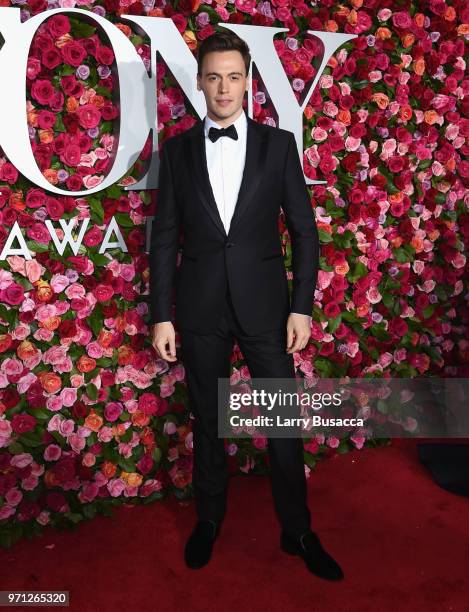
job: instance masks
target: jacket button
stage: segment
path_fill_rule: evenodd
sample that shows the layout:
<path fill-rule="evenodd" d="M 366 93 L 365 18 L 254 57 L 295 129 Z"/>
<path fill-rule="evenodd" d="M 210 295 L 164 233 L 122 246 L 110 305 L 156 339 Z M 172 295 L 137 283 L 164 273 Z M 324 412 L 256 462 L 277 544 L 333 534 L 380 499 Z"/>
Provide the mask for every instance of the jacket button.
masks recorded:
<path fill-rule="evenodd" d="M 235 246 L 235 243 L 231 242 L 227 242 L 226 244 L 226 248 L 232 247 Z"/>

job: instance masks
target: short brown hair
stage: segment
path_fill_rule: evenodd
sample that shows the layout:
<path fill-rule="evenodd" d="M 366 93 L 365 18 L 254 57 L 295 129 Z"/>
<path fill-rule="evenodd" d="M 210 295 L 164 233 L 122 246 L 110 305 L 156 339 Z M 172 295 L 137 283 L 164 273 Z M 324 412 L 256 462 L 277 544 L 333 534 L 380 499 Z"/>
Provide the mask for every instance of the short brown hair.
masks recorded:
<path fill-rule="evenodd" d="M 235 50 L 240 52 L 243 58 L 247 75 L 249 70 L 251 59 L 250 51 L 247 43 L 233 32 L 225 30 L 226 31 L 218 31 L 204 39 L 199 47 L 197 55 L 198 71 L 199 77 L 202 73 L 203 59 L 207 53 L 215 51 L 226 51 Z"/>

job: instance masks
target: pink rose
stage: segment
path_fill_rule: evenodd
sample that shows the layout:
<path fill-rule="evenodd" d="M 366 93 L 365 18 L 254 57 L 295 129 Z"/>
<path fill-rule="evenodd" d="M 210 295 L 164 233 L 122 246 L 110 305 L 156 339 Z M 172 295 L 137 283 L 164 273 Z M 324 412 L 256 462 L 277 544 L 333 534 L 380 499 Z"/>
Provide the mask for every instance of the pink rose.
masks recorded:
<path fill-rule="evenodd" d="M 60 393 L 60 397 L 64 406 L 68 407 L 72 407 L 77 400 L 77 392 L 76 388 L 64 387 Z"/>
<path fill-rule="evenodd" d="M 108 482 L 107 487 L 109 492 L 112 497 L 118 497 L 124 490 L 126 485 L 125 484 L 121 479 L 113 479 Z"/>
<path fill-rule="evenodd" d="M 12 457 L 10 462 L 11 466 L 16 467 L 20 469 L 22 469 L 26 467 L 32 463 L 33 459 L 30 453 L 20 453 Z"/>
<path fill-rule="evenodd" d="M 123 407 L 121 403 L 117 402 L 109 402 L 106 406 L 104 410 L 104 416 L 108 421 L 113 422 L 117 420 L 123 411 Z"/>
<path fill-rule="evenodd" d="M 56 444 L 49 444 L 51 445 L 47 446 L 44 452 L 44 457 L 45 461 L 57 461 L 61 456 L 62 452 L 61 447 Z"/>
<path fill-rule="evenodd" d="M 65 420 L 60 423 L 58 431 L 62 436 L 66 437 L 70 436 L 73 432 L 75 427 L 75 423 L 72 419 L 68 419 L 66 420 Z"/>

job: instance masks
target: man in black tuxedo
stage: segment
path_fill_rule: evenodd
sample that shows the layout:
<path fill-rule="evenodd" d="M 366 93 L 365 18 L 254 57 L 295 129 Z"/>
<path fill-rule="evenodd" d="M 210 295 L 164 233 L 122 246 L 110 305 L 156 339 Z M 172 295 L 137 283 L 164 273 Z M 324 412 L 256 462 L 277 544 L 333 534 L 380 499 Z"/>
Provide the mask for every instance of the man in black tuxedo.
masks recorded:
<path fill-rule="evenodd" d="M 152 229 L 150 255 L 150 298 L 153 344 L 159 356 L 168 361 L 176 361 L 175 333 L 170 314 L 174 280 L 176 292 L 176 323 L 180 331 L 182 360 L 185 368 L 191 410 L 194 416 L 193 441 L 194 456 L 193 481 L 198 520 L 185 548 L 186 565 L 198 569 L 208 562 L 226 510 L 227 486 L 227 465 L 223 439 L 217 436 L 218 378 L 229 378 L 233 341 L 237 340 L 253 378 L 295 378 L 293 354 L 308 343 L 319 256 L 318 233 L 293 134 L 286 130 L 256 123 L 246 115 L 242 107 L 251 59 L 246 43 L 232 32 L 219 32 L 204 40 L 199 49 L 197 85 L 206 98 L 207 116 L 190 129 L 167 140 L 162 149 L 157 207 Z M 268 438 L 268 444 L 274 505 L 282 527 L 281 546 L 284 551 L 302 556 L 311 572 L 324 578 L 336 580 L 343 577 L 342 570 L 323 548 L 317 535 L 311 531 L 301 438 Z M 278 228 L 279 207 L 284 210 L 292 245 L 293 288 L 291 306 Z M 184 231 L 181 266 L 176 268 L 180 229 Z"/>

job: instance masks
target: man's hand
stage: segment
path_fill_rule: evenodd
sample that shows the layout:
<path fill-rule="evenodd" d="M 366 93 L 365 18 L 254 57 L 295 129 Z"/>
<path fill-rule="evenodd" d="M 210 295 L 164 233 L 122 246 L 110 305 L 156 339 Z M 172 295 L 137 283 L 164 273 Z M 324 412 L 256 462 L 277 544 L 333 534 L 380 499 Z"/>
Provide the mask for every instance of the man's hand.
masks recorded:
<path fill-rule="evenodd" d="M 302 349 L 307 345 L 311 335 L 311 318 L 307 315 L 296 313 L 291 313 L 287 321 L 287 353 L 293 353 Z"/>
<path fill-rule="evenodd" d="M 153 332 L 152 343 L 159 357 L 167 361 L 176 361 L 175 332 L 173 325 L 171 321 L 165 321 L 153 325 Z M 167 349 L 167 345 L 169 345 L 169 350 Z"/>

